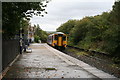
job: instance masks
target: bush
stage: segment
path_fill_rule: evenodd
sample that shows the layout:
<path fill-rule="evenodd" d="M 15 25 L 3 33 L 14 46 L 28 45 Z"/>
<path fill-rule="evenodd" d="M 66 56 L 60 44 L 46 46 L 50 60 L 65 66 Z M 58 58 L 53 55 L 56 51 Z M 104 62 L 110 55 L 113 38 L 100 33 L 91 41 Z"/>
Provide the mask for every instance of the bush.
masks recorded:
<path fill-rule="evenodd" d="M 39 43 L 40 37 L 36 35 L 35 34 L 34 41 L 37 43 Z"/>

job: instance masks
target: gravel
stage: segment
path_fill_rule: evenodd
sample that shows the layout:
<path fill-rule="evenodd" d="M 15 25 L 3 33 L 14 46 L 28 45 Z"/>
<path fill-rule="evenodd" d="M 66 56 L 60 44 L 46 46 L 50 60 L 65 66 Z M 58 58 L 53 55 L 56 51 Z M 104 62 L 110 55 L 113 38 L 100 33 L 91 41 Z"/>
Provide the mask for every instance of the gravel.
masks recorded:
<path fill-rule="evenodd" d="M 120 66 L 118 63 L 116 67 L 116 64 L 114 64 L 110 57 L 105 56 L 101 55 L 99 55 L 91 53 L 86 53 L 89 55 L 77 55 L 76 52 L 82 52 L 77 50 L 75 52 L 70 50 L 72 49 L 70 48 L 66 48 L 63 52 L 71 56 L 83 61 L 84 62 L 92 66 L 104 71 L 105 72 L 106 72 L 119 78 L 120 78 Z"/>

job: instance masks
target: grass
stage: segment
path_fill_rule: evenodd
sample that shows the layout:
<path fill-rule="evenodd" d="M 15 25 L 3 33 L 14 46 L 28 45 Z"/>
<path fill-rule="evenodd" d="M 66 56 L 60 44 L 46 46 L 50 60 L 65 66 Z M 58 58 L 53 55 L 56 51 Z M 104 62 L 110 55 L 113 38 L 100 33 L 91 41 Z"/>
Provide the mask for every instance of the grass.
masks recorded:
<path fill-rule="evenodd" d="M 77 55 L 88 55 L 88 53 L 82 51 L 76 50 L 78 49 L 68 48 L 67 51 L 73 53 Z"/>
<path fill-rule="evenodd" d="M 67 48 L 69 49 L 65 49 L 69 52 L 75 53 L 80 52 L 78 50 L 70 48 Z"/>
<path fill-rule="evenodd" d="M 88 53 L 84 52 L 79 52 L 75 54 L 79 55 L 88 55 Z"/>
<path fill-rule="evenodd" d="M 43 68 L 46 70 L 57 70 L 54 68 Z"/>

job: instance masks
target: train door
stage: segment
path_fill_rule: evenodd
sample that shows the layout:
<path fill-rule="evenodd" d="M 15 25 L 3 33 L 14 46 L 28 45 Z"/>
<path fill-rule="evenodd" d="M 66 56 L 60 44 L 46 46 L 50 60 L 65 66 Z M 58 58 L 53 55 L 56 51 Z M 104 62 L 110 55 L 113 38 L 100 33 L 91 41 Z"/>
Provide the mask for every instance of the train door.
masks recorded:
<path fill-rule="evenodd" d="M 58 46 L 62 46 L 63 42 L 62 38 L 62 34 L 59 34 L 58 37 Z"/>

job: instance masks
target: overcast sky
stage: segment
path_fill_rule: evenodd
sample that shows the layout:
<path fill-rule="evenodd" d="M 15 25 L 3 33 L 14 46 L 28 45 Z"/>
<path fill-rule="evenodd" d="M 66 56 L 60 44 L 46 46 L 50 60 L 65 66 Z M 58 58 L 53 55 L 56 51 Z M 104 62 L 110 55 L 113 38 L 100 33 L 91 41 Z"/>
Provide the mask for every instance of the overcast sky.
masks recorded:
<path fill-rule="evenodd" d="M 81 19 L 86 16 L 94 16 L 99 14 L 103 14 L 101 13 L 112 10 L 112 6 L 113 6 L 115 0 L 53 0 L 49 3 L 48 4 L 46 10 L 48 13 L 49 14 L 45 14 L 44 17 L 40 17 L 39 15 L 39 17 L 35 16 L 30 20 L 32 21 L 30 21 L 32 25 L 35 24 L 39 24 L 41 29 L 45 30 L 46 31 L 56 31 L 57 28 L 62 24 L 71 19 Z"/>

